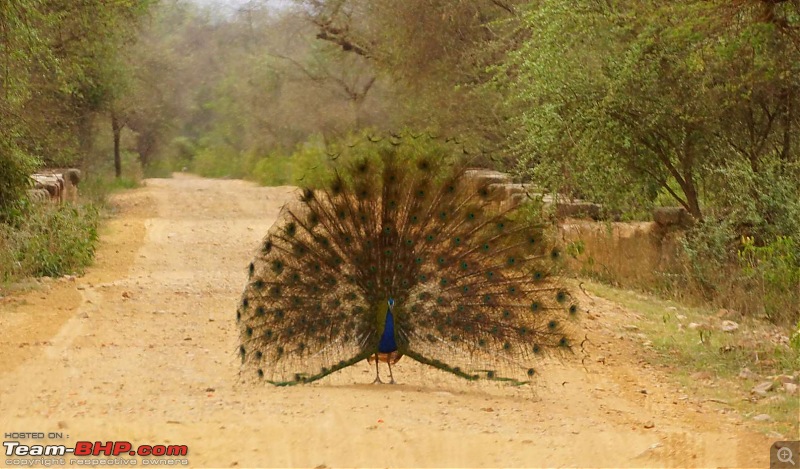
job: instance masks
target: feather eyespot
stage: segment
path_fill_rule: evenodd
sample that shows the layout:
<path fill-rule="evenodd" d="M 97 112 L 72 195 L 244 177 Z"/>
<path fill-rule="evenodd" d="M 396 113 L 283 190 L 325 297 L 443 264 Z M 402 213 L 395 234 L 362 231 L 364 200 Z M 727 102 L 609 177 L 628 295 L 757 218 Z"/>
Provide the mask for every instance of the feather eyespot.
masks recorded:
<path fill-rule="evenodd" d="M 315 199 L 315 195 L 313 190 L 310 188 L 304 188 L 300 200 L 305 203 L 309 203 Z"/>

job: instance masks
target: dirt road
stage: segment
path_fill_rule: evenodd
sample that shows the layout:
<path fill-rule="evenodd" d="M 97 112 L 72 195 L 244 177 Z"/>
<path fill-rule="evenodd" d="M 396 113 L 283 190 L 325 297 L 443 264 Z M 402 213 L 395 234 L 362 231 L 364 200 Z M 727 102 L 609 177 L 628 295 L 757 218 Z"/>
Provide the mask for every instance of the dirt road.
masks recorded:
<path fill-rule="evenodd" d="M 137 444 L 186 444 L 191 467 L 337 467 L 578 466 L 611 467 L 767 467 L 770 441 L 746 430 L 739 416 L 724 413 L 720 405 L 687 397 L 665 373 L 648 366 L 640 346 L 618 337 L 632 313 L 598 298 L 585 299 L 596 319 L 582 321 L 590 341 L 582 353 L 563 363 L 545 363 L 536 386 L 512 388 L 490 383 L 467 383 L 403 359 L 394 370 L 399 385 L 371 386 L 372 372 L 366 362 L 316 384 L 289 389 L 239 384 L 235 311 L 251 254 L 290 193 L 289 188 L 260 188 L 241 181 L 209 180 L 180 175 L 172 179 L 148 180 L 145 187 L 115 197 L 118 212 L 104 230 L 96 264 L 83 278 L 54 281 L 35 291 L 0 302 L 0 432 L 63 432 L 66 442 L 122 439 Z"/>

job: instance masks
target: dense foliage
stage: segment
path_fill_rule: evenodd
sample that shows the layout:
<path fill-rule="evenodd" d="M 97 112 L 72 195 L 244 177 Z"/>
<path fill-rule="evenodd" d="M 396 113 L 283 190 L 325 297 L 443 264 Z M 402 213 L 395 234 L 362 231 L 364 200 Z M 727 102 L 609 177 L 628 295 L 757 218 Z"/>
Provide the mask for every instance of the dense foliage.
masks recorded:
<path fill-rule="evenodd" d="M 165 175 L 184 168 L 210 176 L 248 177 L 266 184 L 296 184 L 313 179 L 342 141 L 377 130 L 413 129 L 458 139 L 480 163 L 511 171 L 523 182 L 535 182 L 545 192 L 601 203 L 607 213 L 628 220 L 648 219 L 654 206 L 683 206 L 697 222 L 684 238 L 685 280 L 704 300 L 724 300 L 734 288 L 762 288 L 761 301 L 750 309 L 775 317 L 774 308 L 787 310 L 783 317 L 799 316 L 800 286 L 795 274 L 800 263 L 800 156 L 800 0 L 590 0 L 575 3 L 564 0 L 341 0 L 251 1 L 240 7 L 214 10 L 183 0 L 118 0 L 114 1 L 16 0 L 0 5 L 2 88 L 0 99 L 0 212 L 7 217 L 31 169 L 40 164 L 113 162 L 118 176 L 132 171 L 136 161 L 145 175 Z"/>

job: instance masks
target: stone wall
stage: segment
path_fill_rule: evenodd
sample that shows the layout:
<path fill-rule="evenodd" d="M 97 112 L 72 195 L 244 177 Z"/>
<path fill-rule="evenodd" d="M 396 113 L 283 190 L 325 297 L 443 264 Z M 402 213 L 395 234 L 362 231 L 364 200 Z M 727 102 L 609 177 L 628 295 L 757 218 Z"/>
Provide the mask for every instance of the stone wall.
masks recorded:
<path fill-rule="evenodd" d="M 28 195 L 29 199 L 35 202 L 41 202 L 48 201 L 57 203 L 70 202 L 76 202 L 78 197 L 78 186 L 81 176 L 80 170 L 76 169 L 55 169 L 51 170 L 44 170 L 38 173 L 31 175 L 32 184 L 32 188 L 28 190 Z"/>
<path fill-rule="evenodd" d="M 570 270 L 603 278 L 630 286 L 650 287 L 671 282 L 681 274 L 683 267 L 680 240 L 684 230 L 692 225 L 693 219 L 686 210 L 680 207 L 656 208 L 653 213 L 653 222 L 617 222 L 605 220 L 602 208 L 599 204 L 580 200 L 560 201 L 542 193 L 535 185 L 514 183 L 510 175 L 495 171 L 480 169 L 471 169 L 466 173 L 477 185 L 490 188 L 493 199 L 502 208 L 510 208 L 526 201 L 535 201 L 542 204 L 542 209 L 557 220 L 562 243 L 569 248 L 565 260 Z"/>

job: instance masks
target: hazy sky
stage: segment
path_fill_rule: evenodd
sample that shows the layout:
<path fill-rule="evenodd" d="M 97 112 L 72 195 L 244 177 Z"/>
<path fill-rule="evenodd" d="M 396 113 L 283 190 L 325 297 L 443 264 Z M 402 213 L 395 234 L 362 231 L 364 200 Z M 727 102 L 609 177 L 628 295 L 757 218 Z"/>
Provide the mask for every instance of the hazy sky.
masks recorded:
<path fill-rule="evenodd" d="M 191 0 L 192 2 L 203 5 L 212 6 L 220 6 L 225 8 L 234 9 L 238 8 L 250 2 L 252 0 Z M 282 4 L 288 3 L 288 0 L 268 0 L 270 1 L 264 2 L 278 7 Z"/>

